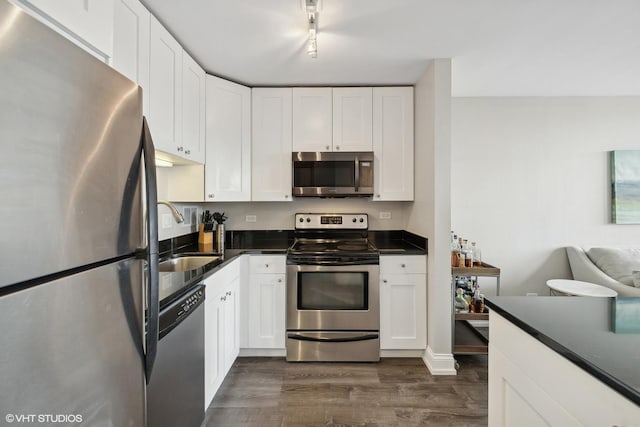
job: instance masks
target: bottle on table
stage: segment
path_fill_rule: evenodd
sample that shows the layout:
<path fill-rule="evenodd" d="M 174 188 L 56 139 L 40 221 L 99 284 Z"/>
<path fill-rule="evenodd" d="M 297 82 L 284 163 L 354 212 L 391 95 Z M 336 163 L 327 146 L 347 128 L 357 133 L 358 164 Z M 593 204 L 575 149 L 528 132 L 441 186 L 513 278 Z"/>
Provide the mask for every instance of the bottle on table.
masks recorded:
<path fill-rule="evenodd" d="M 450 242 L 451 250 L 451 267 L 459 267 L 460 265 L 461 253 L 460 251 L 461 249 L 458 243 L 458 238 L 452 231 L 451 244 Z"/>
<path fill-rule="evenodd" d="M 477 313 L 483 313 L 484 311 L 484 294 L 479 293 L 479 288 L 476 288 L 470 304 L 470 312 Z"/>
<path fill-rule="evenodd" d="M 472 260 L 473 266 L 474 267 L 481 267 L 482 265 L 482 260 L 481 251 L 479 247 L 476 243 L 477 242 L 471 242 L 472 247 L 471 247 L 473 262 Z"/>
<path fill-rule="evenodd" d="M 473 257 L 472 252 L 467 240 L 463 240 L 463 245 L 461 251 L 461 258 L 464 262 L 463 266 L 468 268 L 473 267 Z"/>

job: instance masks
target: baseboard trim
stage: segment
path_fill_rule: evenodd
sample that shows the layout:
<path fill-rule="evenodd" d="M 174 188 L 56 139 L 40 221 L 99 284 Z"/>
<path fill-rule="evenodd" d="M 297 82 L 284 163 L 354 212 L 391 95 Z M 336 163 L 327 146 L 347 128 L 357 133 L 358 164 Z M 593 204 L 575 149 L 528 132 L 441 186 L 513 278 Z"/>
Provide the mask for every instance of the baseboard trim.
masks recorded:
<path fill-rule="evenodd" d="M 251 349 L 241 348 L 239 352 L 239 357 L 286 357 L 286 349 Z"/>
<path fill-rule="evenodd" d="M 384 350 L 380 350 L 380 357 L 399 358 L 421 358 L 423 355 L 425 350 L 415 349 L 388 349 Z"/>
<path fill-rule="evenodd" d="M 434 353 L 429 345 L 422 356 L 423 361 L 432 375 L 457 375 L 457 371 L 455 367 L 456 363 L 452 353 Z"/>

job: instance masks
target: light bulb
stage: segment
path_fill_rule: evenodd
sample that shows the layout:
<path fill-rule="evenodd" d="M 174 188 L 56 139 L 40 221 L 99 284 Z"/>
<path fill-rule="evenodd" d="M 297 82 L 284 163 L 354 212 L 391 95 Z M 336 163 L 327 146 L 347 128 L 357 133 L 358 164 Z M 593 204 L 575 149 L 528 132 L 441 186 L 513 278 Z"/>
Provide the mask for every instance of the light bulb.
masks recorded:
<path fill-rule="evenodd" d="M 316 58 L 317 56 L 317 42 L 315 38 L 311 39 L 309 39 L 307 48 L 307 52 L 312 58 Z"/>

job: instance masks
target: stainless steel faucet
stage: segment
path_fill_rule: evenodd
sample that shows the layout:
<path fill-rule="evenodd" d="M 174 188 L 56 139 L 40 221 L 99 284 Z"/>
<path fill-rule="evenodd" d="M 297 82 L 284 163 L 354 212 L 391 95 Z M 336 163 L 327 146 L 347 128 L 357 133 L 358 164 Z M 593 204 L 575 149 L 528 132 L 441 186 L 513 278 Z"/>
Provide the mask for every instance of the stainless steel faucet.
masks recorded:
<path fill-rule="evenodd" d="M 185 221 L 183 216 L 171 202 L 163 200 L 158 200 L 157 203 L 160 204 L 168 206 L 171 211 L 172 214 L 177 223 L 181 223 Z"/>

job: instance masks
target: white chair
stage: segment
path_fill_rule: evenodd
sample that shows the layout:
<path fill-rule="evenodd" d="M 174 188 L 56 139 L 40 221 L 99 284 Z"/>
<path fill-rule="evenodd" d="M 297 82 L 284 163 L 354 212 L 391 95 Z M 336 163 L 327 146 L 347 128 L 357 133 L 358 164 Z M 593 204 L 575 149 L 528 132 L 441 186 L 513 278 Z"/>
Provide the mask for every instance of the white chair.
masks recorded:
<path fill-rule="evenodd" d="M 593 283 L 607 287 L 617 292 L 619 297 L 640 297 L 640 288 L 624 284 L 613 278 L 606 273 L 593 263 L 583 248 L 575 246 L 567 246 L 566 250 L 573 277 L 576 280 Z"/>

